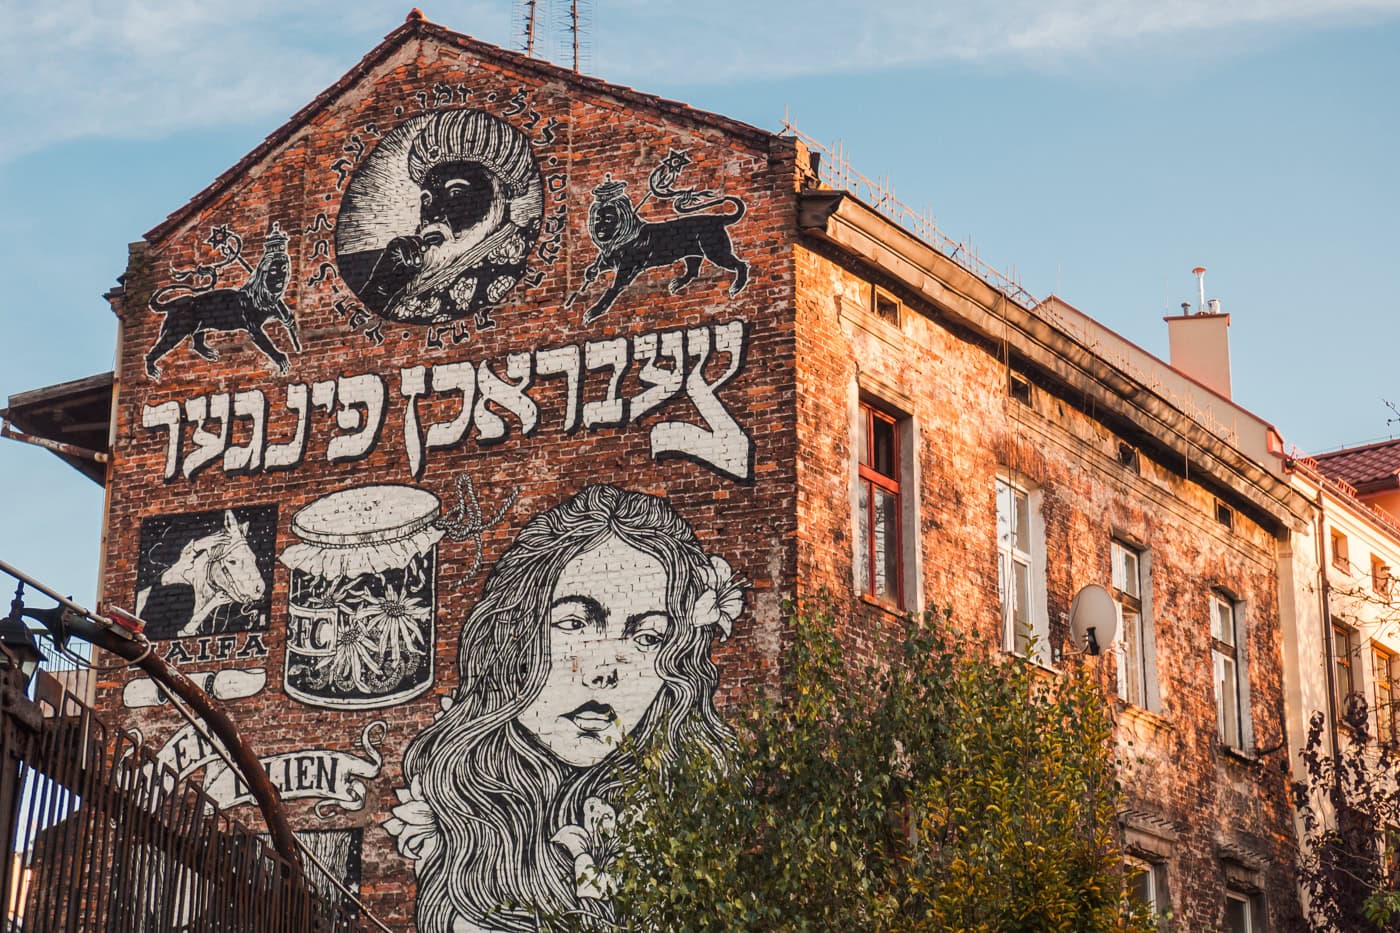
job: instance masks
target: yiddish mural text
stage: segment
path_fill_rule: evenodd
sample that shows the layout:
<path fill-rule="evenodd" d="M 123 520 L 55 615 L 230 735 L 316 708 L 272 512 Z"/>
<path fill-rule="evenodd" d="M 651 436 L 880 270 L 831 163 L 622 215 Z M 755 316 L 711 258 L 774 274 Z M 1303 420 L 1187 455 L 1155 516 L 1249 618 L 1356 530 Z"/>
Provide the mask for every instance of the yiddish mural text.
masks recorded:
<path fill-rule="evenodd" d="M 314 433 L 327 434 L 323 458 L 330 463 L 362 460 L 379 447 L 390 406 L 401 406 L 404 429 L 400 437 L 409 476 L 419 477 L 433 451 L 457 449 L 471 439 L 480 447 L 503 441 L 514 431 L 528 438 L 544 424 L 565 434 L 622 427 L 676 404 L 692 410 L 699 419 L 653 421 L 649 435 L 652 459 L 686 458 L 741 483 L 753 480 L 753 442 L 719 395 L 745 365 L 746 324 L 741 320 L 680 330 L 668 330 L 509 354 L 504 360 L 463 361 L 411 365 L 389 375 L 363 373 L 310 384 L 288 383 L 272 401 L 263 389 L 221 392 L 143 406 L 140 423 L 148 430 L 165 431 L 165 480 L 187 479 L 212 466 L 232 475 L 293 469 L 305 463 Z M 417 403 L 433 394 L 461 400 L 455 417 L 424 425 Z M 563 379 L 565 400 L 561 410 L 542 413 L 530 390 L 547 379 Z M 268 436 L 269 411 L 274 404 L 295 415 L 295 426 L 280 436 Z M 247 422 L 234 431 L 234 420 Z"/>

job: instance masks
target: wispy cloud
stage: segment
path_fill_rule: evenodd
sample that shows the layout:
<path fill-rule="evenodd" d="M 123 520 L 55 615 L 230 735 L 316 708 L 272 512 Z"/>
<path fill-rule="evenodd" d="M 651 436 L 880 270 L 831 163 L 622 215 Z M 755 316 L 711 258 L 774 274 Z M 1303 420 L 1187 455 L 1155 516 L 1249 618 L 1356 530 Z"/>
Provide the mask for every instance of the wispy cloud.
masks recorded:
<path fill-rule="evenodd" d="M 339 76 L 401 21 L 408 5 L 401 0 L 371 13 L 360 4 L 247 0 L 230 3 L 163 0 L 0 0 L 0 117 L 7 131 L 0 135 L 0 162 L 62 142 L 85 137 L 158 137 L 174 131 L 285 118 Z M 469 32 L 483 25 L 504 36 L 508 33 L 509 6 L 484 2 L 455 5 L 463 20 L 456 26 Z"/>
<path fill-rule="evenodd" d="M 728 81 L 874 70 L 954 60 L 1037 67 L 1091 59 L 1128 47 L 1170 54 L 1174 39 L 1193 33 L 1225 34 L 1241 50 L 1261 27 L 1290 27 L 1350 23 L 1400 15 L 1400 0 L 1156 0 L 986 0 L 978 4 L 944 4 L 921 0 L 765 0 L 711 0 L 704 4 L 674 0 L 593 0 L 589 36 L 591 71 L 626 83 Z M 87 137 L 158 137 L 174 131 L 285 117 L 343 72 L 399 21 L 406 4 L 342 4 L 319 0 L 240 0 L 235 4 L 158 0 L 0 0 L 0 117 L 8 130 L 0 137 L 0 163 L 60 142 Z M 476 0 L 428 10 L 447 25 L 493 42 L 517 45 L 511 0 Z M 540 49 L 559 56 L 562 0 L 540 0 L 546 19 Z"/>
<path fill-rule="evenodd" d="M 1165 57 L 1180 54 L 1179 38 L 1208 33 L 1230 41 L 1237 52 L 1247 52 L 1268 27 L 1329 26 L 1400 16 L 1400 0 L 1094 0 L 986 0 L 973 4 L 938 3 L 931 0 L 829 0 L 824 3 L 768 0 L 761 7 L 766 28 L 729 29 L 727 23 L 752 24 L 756 15 L 753 0 L 711 0 L 703 5 L 633 0 L 623 4 L 612 3 L 599 10 L 596 31 L 601 71 L 630 79 L 684 70 L 689 80 L 738 80 L 877 70 L 949 61 L 980 62 L 1002 66 L 1057 67 L 1116 54 Z M 633 41 L 644 32 L 649 41 Z"/>

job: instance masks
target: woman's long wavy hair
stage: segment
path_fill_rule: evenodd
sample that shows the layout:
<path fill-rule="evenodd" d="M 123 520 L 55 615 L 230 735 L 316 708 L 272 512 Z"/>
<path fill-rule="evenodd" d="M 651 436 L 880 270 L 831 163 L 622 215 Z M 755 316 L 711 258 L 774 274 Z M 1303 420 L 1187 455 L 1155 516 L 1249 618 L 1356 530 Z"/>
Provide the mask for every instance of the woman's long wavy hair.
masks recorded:
<path fill-rule="evenodd" d="M 408 746 L 404 760 L 404 781 L 416 784 L 435 819 L 439 845 L 418 866 L 417 926 L 422 933 L 449 933 L 458 917 L 490 931 L 535 931 L 539 917 L 589 909 L 576 898 L 572 861 L 551 839 L 562 826 L 581 823 L 586 798 L 615 799 L 616 791 L 637 774 L 636 749 L 656 741 L 668 766 L 697 751 L 719 757 L 733 744 L 733 734 L 713 707 L 718 674 L 710 658 L 712 628 L 692 624 L 696 598 L 710 583 L 710 563 L 688 523 L 662 498 L 597 484 L 530 520 L 494 567 L 481 597 L 464 622 L 459 645 L 459 683 L 452 705 Z M 669 626 L 654 659 L 663 686 L 628 741 L 595 766 L 581 770 L 558 759 L 517 722 L 517 717 L 541 694 L 550 672 L 550 610 L 554 587 L 567 563 L 613 537 L 660 562 L 666 571 Z"/>

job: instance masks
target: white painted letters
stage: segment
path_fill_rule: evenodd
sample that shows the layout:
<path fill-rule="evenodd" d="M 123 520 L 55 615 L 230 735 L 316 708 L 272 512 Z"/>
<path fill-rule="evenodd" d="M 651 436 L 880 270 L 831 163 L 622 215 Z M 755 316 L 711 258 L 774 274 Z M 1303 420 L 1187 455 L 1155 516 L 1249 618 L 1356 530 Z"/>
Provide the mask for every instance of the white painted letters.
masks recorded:
<path fill-rule="evenodd" d="M 648 433 L 653 459 L 688 458 L 738 482 L 752 482 L 753 441 L 730 412 L 720 393 L 744 367 L 747 329 L 742 319 L 729 322 L 508 354 L 503 360 L 464 360 L 400 369 L 398 394 L 404 401 L 403 447 L 409 474 L 420 478 L 433 451 L 459 447 L 470 438 L 482 446 L 505 440 L 514 428 L 528 438 L 544 424 L 570 434 L 581 427 L 593 432 L 622 428 L 688 399 L 701 421 L 659 420 Z M 378 448 L 389 407 L 387 381 L 376 373 L 361 373 L 310 384 L 287 384 L 281 404 L 297 421 L 287 439 L 269 443 L 269 400 L 262 390 L 215 393 L 143 408 L 141 423 L 145 429 L 166 431 L 164 479 L 192 478 L 209 465 L 220 464 L 226 476 L 293 469 L 305 462 L 315 407 L 334 417 L 334 432 L 326 442 L 325 461 L 335 463 L 362 460 Z M 550 379 L 565 376 L 564 402 L 543 415 L 532 390 L 537 379 Z M 422 398 L 449 395 L 460 400 L 451 418 L 424 425 L 419 409 Z M 628 390 L 634 366 L 637 389 Z M 705 372 L 723 367 L 712 379 Z"/>

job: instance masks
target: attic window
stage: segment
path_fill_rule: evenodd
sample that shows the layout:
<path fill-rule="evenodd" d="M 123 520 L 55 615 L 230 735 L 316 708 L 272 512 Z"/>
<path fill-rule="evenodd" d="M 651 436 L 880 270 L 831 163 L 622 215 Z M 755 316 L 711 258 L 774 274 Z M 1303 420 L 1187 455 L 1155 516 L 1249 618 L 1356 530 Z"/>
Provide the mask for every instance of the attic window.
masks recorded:
<path fill-rule="evenodd" d="M 1008 390 L 1011 398 L 1027 406 L 1033 406 L 1032 386 L 1027 379 L 1015 373 L 1009 373 Z"/>
<path fill-rule="evenodd" d="M 902 309 L 902 302 L 891 294 L 876 286 L 872 288 L 872 313 L 894 326 L 900 326 Z"/>
<path fill-rule="evenodd" d="M 1346 535 L 1334 529 L 1330 533 L 1331 545 L 1331 562 L 1333 567 L 1342 572 L 1350 572 L 1349 543 Z"/>
<path fill-rule="evenodd" d="M 1137 449 L 1128 443 L 1120 441 L 1118 444 L 1117 458 L 1120 465 L 1136 473 L 1140 472 L 1139 455 Z"/>
<path fill-rule="evenodd" d="M 1217 498 L 1215 501 L 1215 515 L 1217 522 L 1229 529 L 1233 530 L 1234 514 L 1234 510 L 1222 501 Z"/>

